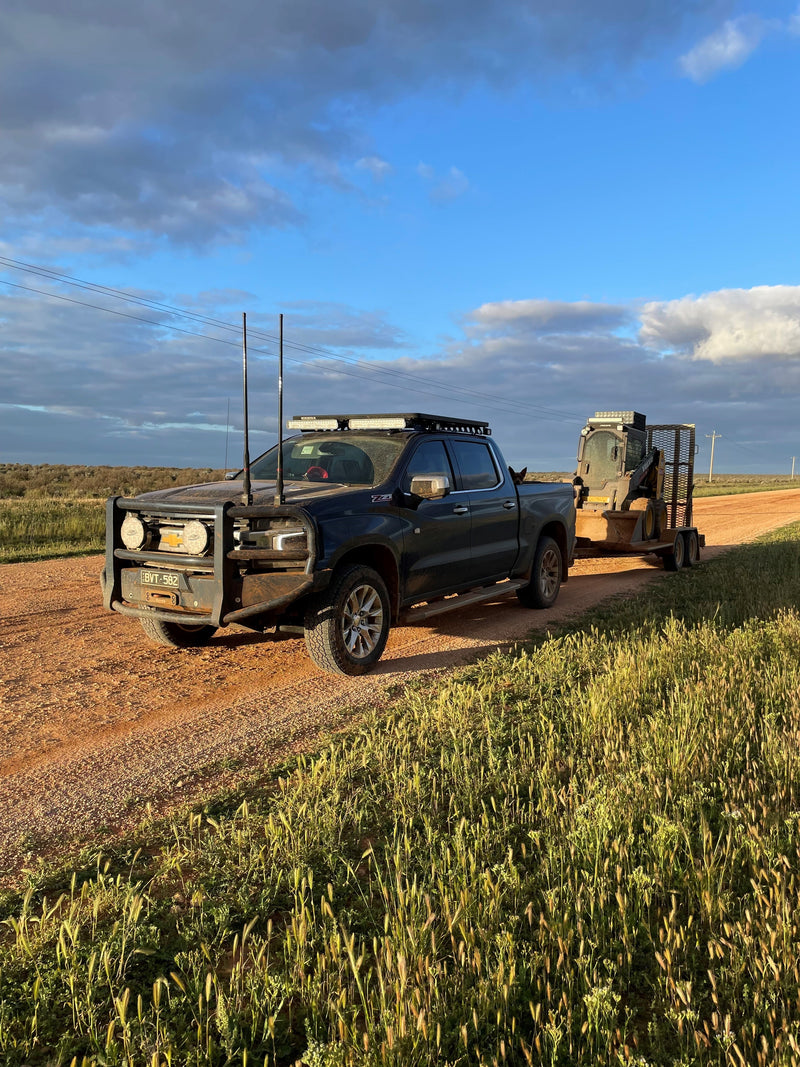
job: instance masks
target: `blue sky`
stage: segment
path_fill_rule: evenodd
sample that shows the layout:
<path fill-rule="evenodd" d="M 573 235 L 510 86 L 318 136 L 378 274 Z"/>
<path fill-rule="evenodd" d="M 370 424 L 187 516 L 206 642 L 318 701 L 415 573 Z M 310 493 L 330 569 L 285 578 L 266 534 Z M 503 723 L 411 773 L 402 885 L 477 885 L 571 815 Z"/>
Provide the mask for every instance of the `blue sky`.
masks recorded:
<path fill-rule="evenodd" d="M 192 465 L 234 465 L 240 442 L 238 325 L 245 310 L 251 329 L 251 403 L 256 450 L 274 442 L 277 314 L 285 313 L 287 412 L 421 410 L 488 418 L 510 462 L 539 470 L 572 470 L 579 430 L 594 409 L 636 408 L 656 422 L 694 421 L 704 466 L 715 430 L 717 470 L 787 472 L 800 445 L 796 408 L 800 386 L 800 151 L 796 117 L 800 84 L 800 10 L 795 2 L 566 0 L 556 9 L 540 0 L 415 3 L 410 0 L 278 0 L 126 5 L 89 0 L 68 9 L 52 0 L 12 0 L 0 17 L 0 461 Z"/>

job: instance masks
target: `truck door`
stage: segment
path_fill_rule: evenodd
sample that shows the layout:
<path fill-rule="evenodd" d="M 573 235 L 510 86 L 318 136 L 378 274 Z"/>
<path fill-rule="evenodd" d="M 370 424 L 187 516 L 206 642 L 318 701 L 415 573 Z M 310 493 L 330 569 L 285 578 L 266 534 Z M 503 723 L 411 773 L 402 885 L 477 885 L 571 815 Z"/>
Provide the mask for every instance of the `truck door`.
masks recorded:
<path fill-rule="evenodd" d="M 467 500 L 471 516 L 471 573 L 477 581 L 490 581 L 508 577 L 518 554 L 518 531 L 519 521 L 517 492 L 505 467 L 501 471 L 495 452 L 487 442 L 452 439 L 448 443 L 455 457 L 459 475 L 458 489 L 462 490 L 454 495 L 454 499 Z"/>
<path fill-rule="evenodd" d="M 469 508 L 462 495 L 452 493 L 439 500 L 422 500 L 413 507 L 409 495 L 412 476 L 439 474 L 447 476 L 451 486 L 455 485 L 454 472 L 442 440 L 430 439 L 422 441 L 412 455 L 399 483 L 407 505 L 400 508 L 403 525 L 403 557 L 405 588 L 404 597 L 414 602 L 441 592 L 450 592 L 464 581 L 463 572 L 469 568 L 471 526 Z"/>

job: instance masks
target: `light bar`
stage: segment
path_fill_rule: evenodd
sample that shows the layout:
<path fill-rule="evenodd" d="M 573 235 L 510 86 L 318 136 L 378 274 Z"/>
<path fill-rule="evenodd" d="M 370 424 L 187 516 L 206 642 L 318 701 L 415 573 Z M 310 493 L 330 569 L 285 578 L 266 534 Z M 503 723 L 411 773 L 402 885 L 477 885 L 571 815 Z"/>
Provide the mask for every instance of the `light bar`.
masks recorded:
<path fill-rule="evenodd" d="M 287 429 L 308 430 L 338 430 L 340 424 L 339 419 L 332 417 L 306 416 L 296 416 L 287 422 Z"/>
<path fill-rule="evenodd" d="M 366 416 L 362 417 L 350 417 L 348 420 L 349 429 L 354 430 L 385 429 L 404 429 L 408 427 L 409 421 L 406 416 L 384 417 L 373 417 Z"/>

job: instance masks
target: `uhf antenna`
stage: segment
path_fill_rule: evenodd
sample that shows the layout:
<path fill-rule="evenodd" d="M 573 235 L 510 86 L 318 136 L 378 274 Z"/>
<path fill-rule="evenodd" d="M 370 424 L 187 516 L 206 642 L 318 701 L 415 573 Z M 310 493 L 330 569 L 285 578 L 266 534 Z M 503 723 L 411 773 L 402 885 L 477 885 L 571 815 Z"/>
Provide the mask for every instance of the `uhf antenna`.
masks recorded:
<path fill-rule="evenodd" d="M 282 312 L 279 317 L 279 364 L 278 387 L 278 443 L 277 466 L 276 489 L 274 501 L 275 506 L 283 506 L 284 484 L 283 459 L 282 449 L 283 441 L 282 430 L 283 426 L 283 315 Z"/>
<path fill-rule="evenodd" d="M 242 502 L 246 507 L 251 505 L 251 491 L 250 468 L 248 413 L 248 394 L 246 313 L 242 312 L 243 332 L 243 397 L 244 419 L 244 444 L 243 467 L 243 483 Z"/>

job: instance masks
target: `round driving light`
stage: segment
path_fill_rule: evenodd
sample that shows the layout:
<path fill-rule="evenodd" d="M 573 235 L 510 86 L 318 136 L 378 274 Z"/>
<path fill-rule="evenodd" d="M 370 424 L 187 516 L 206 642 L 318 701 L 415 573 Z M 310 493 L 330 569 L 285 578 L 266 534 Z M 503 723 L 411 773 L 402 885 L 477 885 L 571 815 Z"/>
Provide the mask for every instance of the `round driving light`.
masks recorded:
<path fill-rule="evenodd" d="M 122 523 L 121 530 L 121 537 L 123 542 L 127 549 L 132 551 L 140 549 L 145 543 L 147 536 L 147 532 L 145 527 L 141 520 L 132 514 L 128 513 Z"/>
<path fill-rule="evenodd" d="M 207 529 L 201 522 L 194 520 L 186 524 L 183 531 L 183 540 L 184 546 L 190 554 L 199 555 L 203 553 L 208 546 L 209 538 Z"/>

